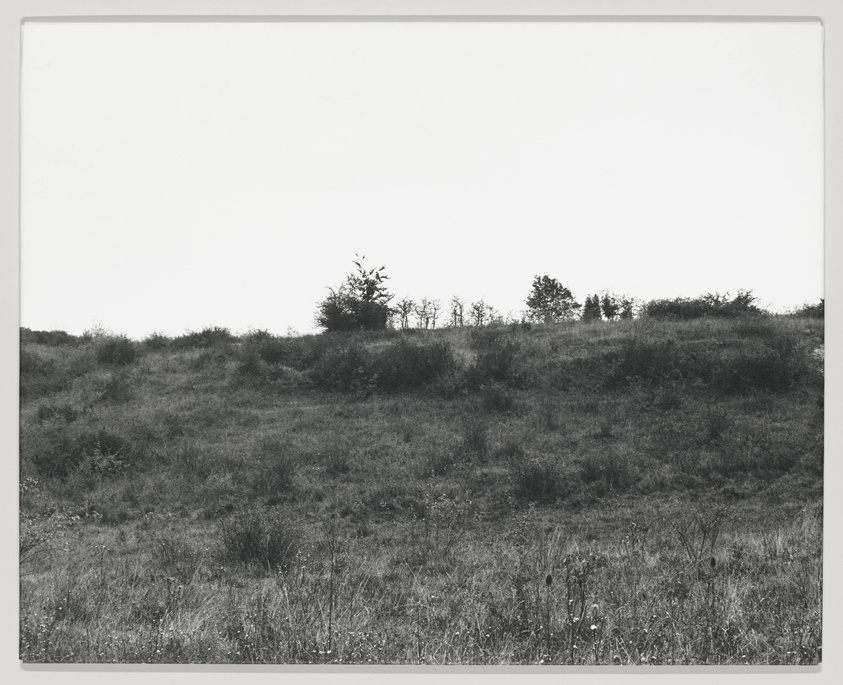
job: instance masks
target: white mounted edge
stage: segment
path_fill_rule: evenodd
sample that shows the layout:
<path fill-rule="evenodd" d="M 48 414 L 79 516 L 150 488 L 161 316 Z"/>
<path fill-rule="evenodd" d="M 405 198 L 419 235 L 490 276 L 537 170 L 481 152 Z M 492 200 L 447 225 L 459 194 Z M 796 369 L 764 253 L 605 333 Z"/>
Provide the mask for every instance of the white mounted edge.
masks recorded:
<path fill-rule="evenodd" d="M 826 417 L 843 416 L 841 397 L 841 302 L 843 298 L 843 132 L 843 2 L 837 0 L 139 0 L 1 0 L 0 5 L 0 461 L 2 465 L 4 542 L 11 547 L 17 535 L 19 295 L 20 165 L 20 65 L 23 28 L 26 22 L 107 21 L 367 21 L 371 20 L 504 21 L 819 21 L 823 25 L 825 102 L 825 294 L 829 307 L 826 319 Z M 835 573 L 843 563 L 838 525 L 843 509 L 836 489 L 843 481 L 839 457 L 843 443 L 839 422 L 827 421 L 825 439 L 824 653 L 822 665 L 812 673 L 712 667 L 688 669 L 598 668 L 597 682 L 621 677 L 626 681 L 649 683 L 658 673 L 669 680 L 708 677 L 725 682 L 798 682 L 829 683 L 841 681 L 841 610 L 843 595 Z M 6 683 L 28 682 L 84 683 L 141 682 L 153 677 L 162 682 L 227 682 L 242 678 L 277 679 L 280 673 L 262 669 L 247 672 L 210 666 L 147 668 L 115 666 L 22 667 L 18 658 L 17 621 L 18 562 L 11 549 L 3 556 L 0 571 L 7 608 L 2 628 L 0 667 Z M 476 682 L 520 678 L 511 668 L 468 668 L 455 675 L 453 670 L 400 669 L 402 679 L 413 681 L 430 678 Z M 339 677 L 348 682 L 392 682 L 397 670 L 350 668 Z M 338 678 L 337 672 L 300 671 L 281 675 L 287 680 L 314 682 Z M 593 669 L 578 670 L 563 677 L 596 681 Z M 530 674 L 534 679 L 560 679 L 560 674 Z"/>

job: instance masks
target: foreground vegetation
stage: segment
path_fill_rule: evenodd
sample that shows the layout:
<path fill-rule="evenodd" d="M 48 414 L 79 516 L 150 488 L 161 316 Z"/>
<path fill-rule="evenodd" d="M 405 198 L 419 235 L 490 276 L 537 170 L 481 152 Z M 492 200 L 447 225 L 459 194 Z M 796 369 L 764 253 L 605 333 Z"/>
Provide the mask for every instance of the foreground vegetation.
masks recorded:
<path fill-rule="evenodd" d="M 662 321 L 650 317 L 610 322 L 344 333 L 283 339 L 260 331 L 238 338 L 221 328 L 171 338 L 154 334 L 141 343 L 101 333 L 85 337 L 21 330 L 21 559 L 20 656 L 28 662 L 125 662 L 506 664 L 816 664 L 821 658 L 823 410 L 822 320 L 792 315 Z"/>

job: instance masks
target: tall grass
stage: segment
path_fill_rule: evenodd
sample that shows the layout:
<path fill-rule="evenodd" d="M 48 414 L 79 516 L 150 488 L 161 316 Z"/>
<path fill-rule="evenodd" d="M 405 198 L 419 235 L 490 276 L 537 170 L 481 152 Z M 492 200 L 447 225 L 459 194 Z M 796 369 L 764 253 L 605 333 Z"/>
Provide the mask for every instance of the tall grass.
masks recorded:
<path fill-rule="evenodd" d="M 767 317 L 752 319 L 639 320 L 604 323 L 282 338 L 257 331 L 238 339 L 222 329 L 137 345 L 126 364 L 98 352 L 112 338 L 102 335 L 76 340 L 21 331 L 21 658 L 28 662 L 466 664 L 816 664 L 822 659 L 823 365 L 811 354 L 822 341 L 822 319 Z"/>

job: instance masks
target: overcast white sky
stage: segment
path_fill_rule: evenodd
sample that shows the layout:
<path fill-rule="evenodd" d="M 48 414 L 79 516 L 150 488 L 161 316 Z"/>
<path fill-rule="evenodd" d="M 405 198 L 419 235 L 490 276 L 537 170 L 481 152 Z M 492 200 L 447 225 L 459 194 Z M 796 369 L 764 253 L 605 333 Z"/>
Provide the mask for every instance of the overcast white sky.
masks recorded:
<path fill-rule="evenodd" d="M 318 302 L 351 271 L 355 252 L 373 266 L 385 265 L 396 297 L 484 299 L 503 313 L 522 311 L 534 275 L 551 274 L 579 298 L 606 289 L 644 299 L 753 289 L 765 307 L 788 308 L 823 297 L 822 36 L 819 23 L 360 23 L 90 23 L 27 23 L 24 30 L 21 274 L 22 326 L 80 333 L 95 323 L 139 339 L 154 331 L 177 334 L 211 325 L 310 332 Z"/>

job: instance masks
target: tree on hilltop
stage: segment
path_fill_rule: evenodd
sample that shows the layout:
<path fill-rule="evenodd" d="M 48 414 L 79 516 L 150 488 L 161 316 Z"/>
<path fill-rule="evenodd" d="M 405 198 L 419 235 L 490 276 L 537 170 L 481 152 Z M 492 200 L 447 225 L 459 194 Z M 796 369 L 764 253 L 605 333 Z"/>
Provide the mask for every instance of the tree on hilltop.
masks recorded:
<path fill-rule="evenodd" d="M 328 296 L 319 306 L 316 318 L 316 324 L 329 332 L 357 330 L 381 330 L 386 328 L 392 312 L 389 303 L 393 297 L 384 283 L 389 277 L 384 274 L 385 267 L 367 269 L 363 264 L 364 257 L 359 257 L 359 261 L 353 260 L 357 270 L 349 274 L 343 284 L 336 288 L 331 288 Z"/>
<path fill-rule="evenodd" d="M 585 321 L 602 321 L 601 313 L 600 300 L 597 294 L 586 297 L 582 313 L 582 319 Z"/>
<path fill-rule="evenodd" d="M 544 322 L 565 321 L 574 319 L 581 306 L 574 298 L 570 290 L 562 285 L 559 281 L 546 275 L 540 277 L 536 275 L 534 279 L 531 292 L 526 301 L 528 309 L 526 318 L 533 322 Z"/>

